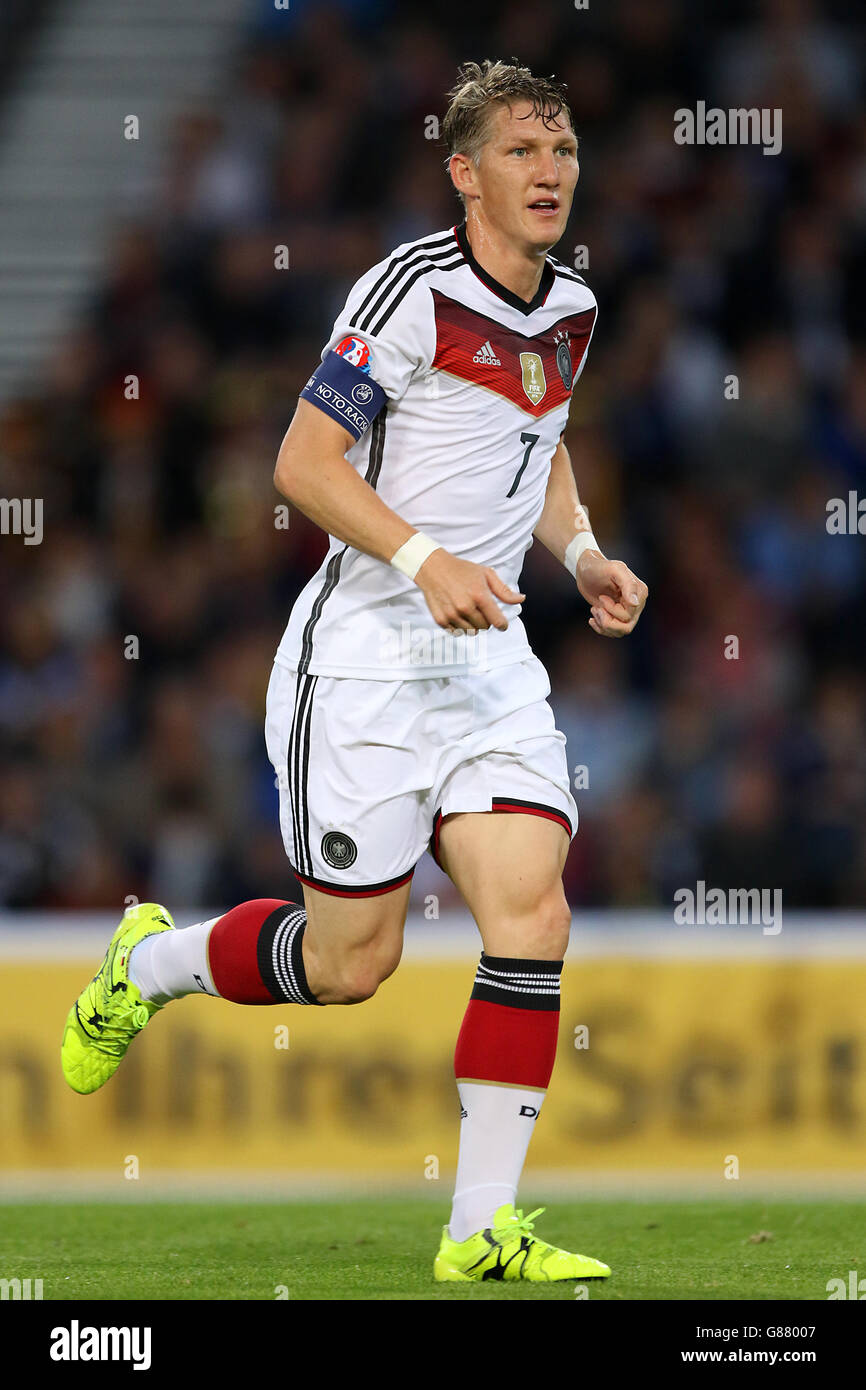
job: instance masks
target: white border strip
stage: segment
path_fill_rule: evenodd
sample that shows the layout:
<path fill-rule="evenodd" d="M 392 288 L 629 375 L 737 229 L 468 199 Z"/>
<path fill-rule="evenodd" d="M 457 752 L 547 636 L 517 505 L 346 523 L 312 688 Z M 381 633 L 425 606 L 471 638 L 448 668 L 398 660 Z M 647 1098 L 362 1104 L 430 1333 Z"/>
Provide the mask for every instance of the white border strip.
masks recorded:
<path fill-rule="evenodd" d="M 12 1170 L 0 1174 L 0 1207 L 19 1202 L 57 1203 L 82 1200 L 104 1203 L 244 1201 L 252 1202 L 374 1199 L 394 1196 L 450 1204 L 453 1174 L 447 1173 L 439 1183 L 399 1174 L 324 1174 L 320 1172 L 238 1171 L 189 1172 L 153 1169 L 146 1181 L 123 1181 L 116 1168 L 110 1171 Z M 759 1171 L 733 1182 L 692 1169 L 639 1173 L 632 1170 L 530 1170 L 522 1178 L 523 1207 L 538 1199 L 585 1201 L 614 1199 L 628 1201 L 689 1199 L 738 1202 L 800 1198 L 811 1201 L 866 1200 L 866 1179 L 861 1172 Z"/>
<path fill-rule="evenodd" d="M 764 935 L 760 924 L 725 926 L 674 926 L 671 912 L 574 912 L 568 960 L 622 956 L 631 959 L 714 959 L 719 960 L 866 959 L 866 913 L 787 913 L 778 935 Z M 44 960 L 92 964 L 100 960 L 122 914 L 101 912 L 39 913 L 0 913 L 0 962 Z M 449 911 L 439 920 L 426 920 L 422 913 L 411 913 L 407 922 L 403 959 L 415 961 L 478 961 L 482 943 L 469 911 Z M 209 907 L 180 913 L 176 920 L 179 927 L 218 917 L 222 909 Z"/>

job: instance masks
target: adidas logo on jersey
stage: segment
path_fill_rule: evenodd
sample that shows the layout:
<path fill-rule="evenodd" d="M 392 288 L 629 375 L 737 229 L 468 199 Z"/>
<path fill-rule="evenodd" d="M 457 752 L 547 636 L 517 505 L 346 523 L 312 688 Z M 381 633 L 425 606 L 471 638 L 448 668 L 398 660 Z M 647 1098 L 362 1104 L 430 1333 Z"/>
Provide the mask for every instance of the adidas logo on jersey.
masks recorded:
<path fill-rule="evenodd" d="M 493 350 L 489 340 L 487 340 L 473 357 L 473 363 L 495 366 L 502 366 L 501 361 L 496 355 Z"/>

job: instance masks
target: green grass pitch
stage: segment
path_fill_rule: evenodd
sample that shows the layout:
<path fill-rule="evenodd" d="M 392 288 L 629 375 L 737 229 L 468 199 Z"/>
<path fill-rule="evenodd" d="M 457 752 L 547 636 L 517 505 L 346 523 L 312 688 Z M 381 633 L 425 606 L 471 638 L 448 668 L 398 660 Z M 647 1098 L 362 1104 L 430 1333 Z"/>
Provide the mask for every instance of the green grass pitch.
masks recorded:
<path fill-rule="evenodd" d="M 291 1300 L 575 1299 L 575 1284 L 434 1284 L 431 1267 L 448 1208 L 424 1199 L 363 1197 L 353 1201 L 84 1203 L 10 1204 L 0 1209 L 0 1275 L 43 1280 L 43 1299 L 198 1300 L 273 1300 L 280 1289 Z M 605 1260 L 614 1270 L 610 1280 L 588 1282 L 590 1300 L 827 1300 L 826 1281 L 866 1268 L 866 1201 L 646 1200 L 609 1199 L 588 1202 L 552 1201 L 535 1229 L 542 1238 Z"/>

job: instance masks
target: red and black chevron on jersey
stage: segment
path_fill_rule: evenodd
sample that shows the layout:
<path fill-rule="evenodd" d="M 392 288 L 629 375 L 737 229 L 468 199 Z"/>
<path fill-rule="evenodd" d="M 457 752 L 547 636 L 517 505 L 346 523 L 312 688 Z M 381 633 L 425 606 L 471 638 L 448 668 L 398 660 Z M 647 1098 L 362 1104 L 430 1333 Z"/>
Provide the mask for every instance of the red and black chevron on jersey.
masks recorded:
<path fill-rule="evenodd" d="M 594 307 L 559 319 L 543 332 L 530 337 L 502 325 L 497 321 L 448 297 L 432 288 L 437 339 L 433 368 L 450 374 L 485 390 L 495 392 L 537 417 L 569 400 L 577 365 L 583 361 L 597 312 Z"/>

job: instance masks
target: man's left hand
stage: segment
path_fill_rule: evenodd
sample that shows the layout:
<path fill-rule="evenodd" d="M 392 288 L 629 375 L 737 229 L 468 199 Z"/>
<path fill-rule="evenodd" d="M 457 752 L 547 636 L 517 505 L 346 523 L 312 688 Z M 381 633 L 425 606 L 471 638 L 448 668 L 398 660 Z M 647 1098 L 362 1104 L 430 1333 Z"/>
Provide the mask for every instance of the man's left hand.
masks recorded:
<path fill-rule="evenodd" d="M 577 588 L 591 606 L 590 626 L 599 636 L 620 637 L 629 634 L 634 628 L 644 608 L 648 595 L 647 586 L 622 562 L 609 560 L 587 550 L 580 558 L 577 567 Z"/>

